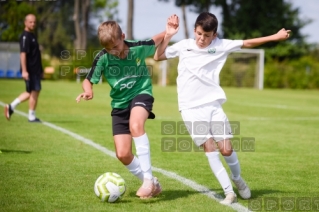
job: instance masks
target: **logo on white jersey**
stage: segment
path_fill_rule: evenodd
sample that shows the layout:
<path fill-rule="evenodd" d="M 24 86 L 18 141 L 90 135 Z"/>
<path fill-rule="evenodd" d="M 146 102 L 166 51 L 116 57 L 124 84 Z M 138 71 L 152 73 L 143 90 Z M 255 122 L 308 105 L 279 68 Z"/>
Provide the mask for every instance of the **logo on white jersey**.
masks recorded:
<path fill-rule="evenodd" d="M 209 50 L 208 48 L 208 53 L 213 54 L 217 51 L 216 50 L 215 48 L 210 48 Z"/>

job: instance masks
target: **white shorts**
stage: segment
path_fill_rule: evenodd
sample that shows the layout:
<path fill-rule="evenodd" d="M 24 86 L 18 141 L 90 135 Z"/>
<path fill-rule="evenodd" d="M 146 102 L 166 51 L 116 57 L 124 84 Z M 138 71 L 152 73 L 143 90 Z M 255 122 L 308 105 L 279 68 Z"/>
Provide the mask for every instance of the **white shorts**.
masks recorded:
<path fill-rule="evenodd" d="M 233 137 L 231 127 L 227 117 L 218 101 L 213 101 L 215 102 L 210 103 L 200 106 L 188 109 L 186 109 L 181 111 L 182 118 L 186 127 L 194 142 L 197 146 L 201 146 L 204 143 L 210 138 L 213 138 L 216 142 L 231 138 Z"/>

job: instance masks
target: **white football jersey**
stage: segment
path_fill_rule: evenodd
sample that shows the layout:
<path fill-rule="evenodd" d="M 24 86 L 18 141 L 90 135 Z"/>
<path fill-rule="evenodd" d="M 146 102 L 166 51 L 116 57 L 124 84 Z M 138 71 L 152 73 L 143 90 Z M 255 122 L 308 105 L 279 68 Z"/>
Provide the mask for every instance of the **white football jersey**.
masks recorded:
<path fill-rule="evenodd" d="M 191 108 L 209 103 L 218 100 L 222 105 L 226 100 L 226 96 L 219 83 L 219 75 L 229 53 L 240 50 L 243 44 L 243 40 L 232 40 L 215 38 L 209 46 L 203 49 L 198 48 L 194 39 L 185 39 L 178 42 L 171 46 L 168 46 L 165 51 L 166 58 L 170 58 L 179 57 L 178 69 L 177 86 L 179 110 Z"/>

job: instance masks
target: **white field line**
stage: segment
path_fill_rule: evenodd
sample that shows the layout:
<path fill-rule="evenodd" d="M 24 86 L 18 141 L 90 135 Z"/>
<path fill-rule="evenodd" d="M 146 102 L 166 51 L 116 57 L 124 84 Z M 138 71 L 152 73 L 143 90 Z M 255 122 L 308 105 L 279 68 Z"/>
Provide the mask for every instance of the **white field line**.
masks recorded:
<path fill-rule="evenodd" d="M 253 121 L 319 121 L 319 116 L 314 116 L 310 117 L 310 116 L 308 117 L 248 117 L 242 118 L 239 120 L 246 121 L 244 120 Z M 176 121 L 178 119 L 179 121 L 183 121 L 179 119 L 181 118 L 180 117 L 176 118 L 166 117 L 160 116 L 156 116 L 156 120 L 172 121 Z M 236 120 L 231 120 L 234 121 Z"/>
<path fill-rule="evenodd" d="M 152 170 L 156 172 L 158 172 L 187 186 L 210 198 L 215 200 L 215 201 L 219 202 L 224 199 L 222 199 L 216 192 L 210 190 L 206 187 L 197 183 L 196 182 L 189 179 L 183 177 L 177 174 L 176 173 L 152 166 Z M 51 128 L 68 135 L 86 144 L 91 146 L 100 151 L 113 158 L 116 158 L 115 153 L 112 151 L 98 144 L 93 142 L 93 141 L 75 133 L 61 127 L 55 125 L 51 123 L 42 121 L 42 125 L 43 124 Z M 250 212 L 250 210 L 246 207 L 238 203 L 234 203 L 228 206 L 239 212 Z M 17 110 L 15 110 L 14 113 L 28 118 L 28 114 L 25 113 Z M 5 103 L 4 103 L 0 101 L 0 105 L 5 106 Z"/>
<path fill-rule="evenodd" d="M 311 116 L 313 117 L 248 117 L 243 120 L 256 121 L 317 121 L 319 120 L 319 116 L 314 116 L 316 117 Z M 311 108 L 297 107 L 289 105 L 273 104 L 260 104 L 256 103 L 252 104 L 242 103 L 237 103 L 235 104 L 251 107 L 255 107 L 274 108 L 288 110 L 298 110 L 307 111 L 307 109 L 310 110 L 317 110 L 317 108 Z"/>
<path fill-rule="evenodd" d="M 318 107 L 299 107 L 290 105 L 276 104 L 268 104 L 254 103 L 236 102 L 231 102 L 234 104 L 246 106 L 251 107 L 258 107 L 269 108 L 273 108 L 287 110 L 302 110 L 300 111 L 315 110 L 316 112 L 317 108 Z"/>
<path fill-rule="evenodd" d="M 250 104 L 246 103 L 242 103 L 242 102 L 240 103 L 236 102 L 236 104 L 243 105 L 243 106 L 256 107 L 263 107 L 270 108 L 285 109 L 301 110 L 302 110 L 302 108 L 289 106 L 285 105 L 277 104 L 264 104 L 252 103 L 254 104 L 248 103 Z"/>
<path fill-rule="evenodd" d="M 319 121 L 319 117 L 249 117 L 244 119 L 248 119 L 250 121 Z"/>

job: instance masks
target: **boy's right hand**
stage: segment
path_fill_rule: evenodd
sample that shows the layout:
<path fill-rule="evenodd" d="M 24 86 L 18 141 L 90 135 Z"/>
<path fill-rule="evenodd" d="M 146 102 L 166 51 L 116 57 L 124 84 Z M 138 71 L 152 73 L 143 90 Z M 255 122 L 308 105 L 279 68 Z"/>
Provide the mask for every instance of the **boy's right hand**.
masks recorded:
<path fill-rule="evenodd" d="M 29 73 L 26 71 L 22 71 L 22 78 L 25 80 L 29 80 Z"/>
<path fill-rule="evenodd" d="M 87 92 L 83 92 L 85 93 L 81 93 L 76 99 L 76 100 L 78 104 L 81 100 L 82 97 L 84 100 L 89 100 L 93 99 L 93 93 Z"/>
<path fill-rule="evenodd" d="M 178 31 L 179 27 L 179 19 L 177 15 L 175 14 L 173 15 L 172 15 L 168 18 L 166 28 L 166 35 L 171 36 L 175 35 Z"/>

